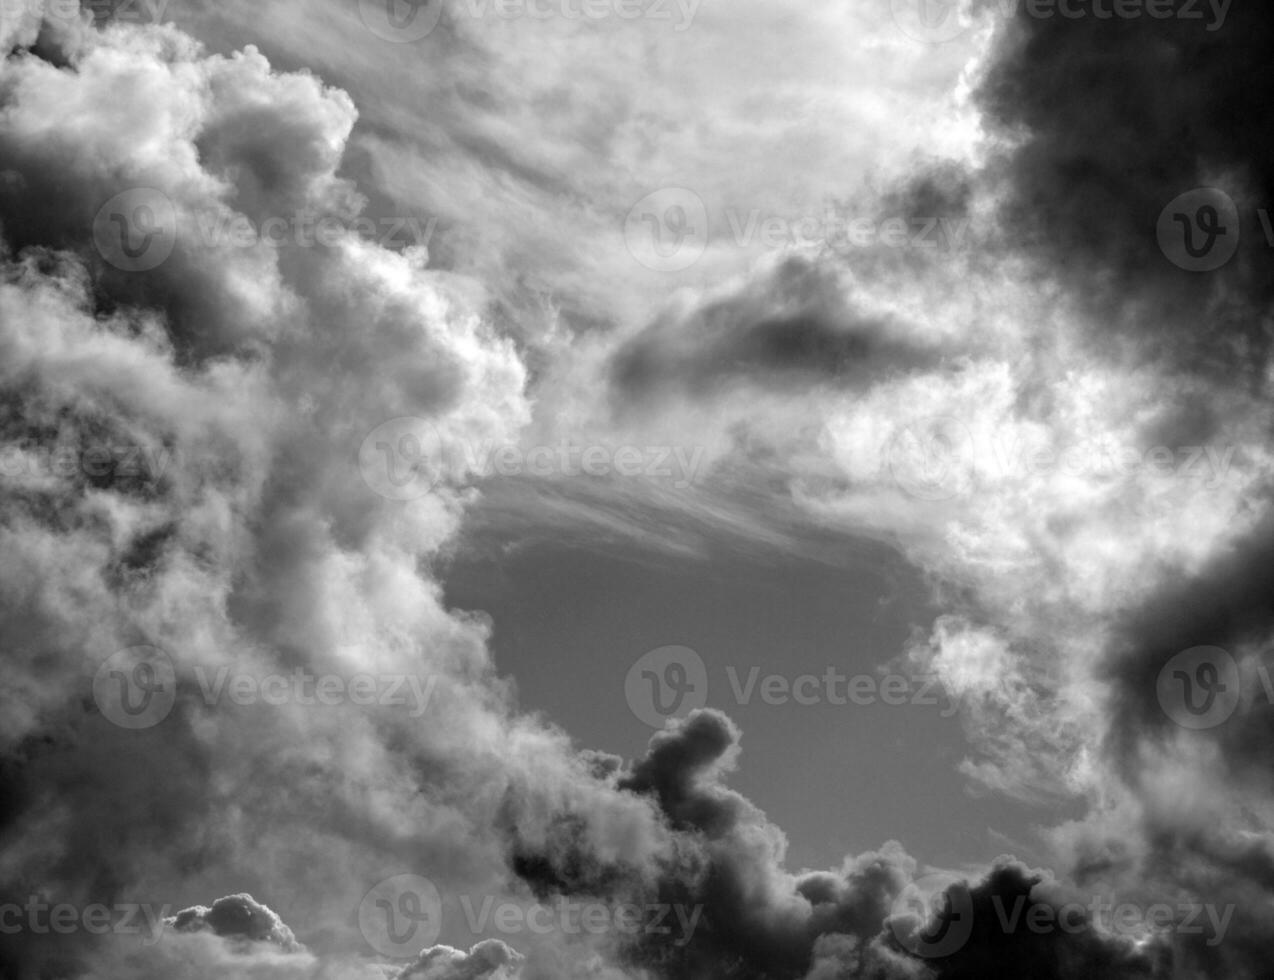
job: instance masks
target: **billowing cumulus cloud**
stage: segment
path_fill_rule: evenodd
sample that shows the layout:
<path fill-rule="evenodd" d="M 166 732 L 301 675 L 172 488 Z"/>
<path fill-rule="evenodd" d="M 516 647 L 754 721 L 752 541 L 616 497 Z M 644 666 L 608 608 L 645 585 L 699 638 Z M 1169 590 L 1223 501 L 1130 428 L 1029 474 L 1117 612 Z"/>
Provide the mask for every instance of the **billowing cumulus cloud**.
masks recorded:
<path fill-rule="evenodd" d="M 575 181 L 570 141 L 586 130 L 610 160 L 649 143 L 653 173 L 700 141 L 721 154 L 775 135 L 655 125 L 652 105 L 614 98 L 620 133 L 550 84 L 536 97 L 570 137 L 506 155 L 498 96 L 478 90 L 472 66 L 514 57 L 514 38 L 448 17 L 439 34 L 467 57 L 420 68 L 463 75 L 437 109 L 436 166 L 383 169 L 412 155 L 394 132 L 392 92 L 336 89 L 321 71 L 281 70 L 254 46 L 211 53 L 178 28 L 6 18 L 0 88 L 0 639 L 7 664 L 0 716 L 0 971 L 18 977 L 476 980 L 806 978 L 1261 976 L 1274 868 L 1261 748 L 1270 726 L 1260 692 L 1271 618 L 1263 568 L 1270 556 L 1266 285 L 1255 209 L 1272 184 L 1260 131 L 1269 15 L 1237 6 L 1215 33 L 1187 23 L 1005 20 L 969 74 L 989 137 L 980 158 L 915 166 L 881 192 L 819 186 L 876 223 L 898 214 L 960 223 L 961 248 L 786 244 L 758 257 L 720 230 L 664 308 L 651 312 L 649 281 L 618 253 L 631 185 Z M 704 447 L 702 479 L 668 492 L 524 481 L 564 526 L 586 509 L 640 538 L 643 519 L 795 548 L 803 533 L 889 540 L 928 574 L 945 613 L 897 656 L 938 673 L 959 700 L 970 744 L 960 769 L 978 791 L 1073 807 L 1076 819 L 1041 831 L 1057 866 L 1037 872 L 1015 860 L 939 874 L 892 841 L 825 871 L 789 871 L 785 833 L 728 781 L 746 757 L 740 727 L 714 709 L 668 724 L 635 761 L 579 750 L 560 729 L 517 710 L 514 688 L 491 660 L 487 619 L 446 608 L 435 568 L 490 489 L 470 456 L 429 453 L 430 444 L 507 445 L 581 432 L 613 441 L 674 431 Z M 1162 208 L 1201 183 L 1227 187 L 1246 218 L 1236 259 L 1210 279 L 1175 267 L 1154 235 Z M 1156 679 L 1182 648 L 1226 646 L 1246 694 L 1225 727 L 1191 732 L 1165 715 Z M 439 209 L 439 187 L 457 193 L 439 242 L 385 241 L 378 207 L 417 194 Z M 304 31 L 333 74 L 360 75 L 339 59 L 328 7 Z M 510 232 L 493 215 L 514 205 L 578 229 Z M 370 915 L 397 911 L 424 928 L 418 943 L 367 926 Z M 796 49 L 826 27 L 779 19 L 776 50 Z M 706 175 L 698 188 L 719 220 L 737 187 Z M 569 293 L 560 311 L 522 317 L 539 294 Z M 859 120 L 883 114 L 865 94 L 837 111 Z M 841 161 L 821 128 L 806 146 L 823 163 Z M 72 908 L 77 926 L 47 928 L 52 907 Z M 937 914 L 907 904 L 926 880 Z M 588 57 L 602 64 L 619 49 L 606 34 Z M 549 202 L 592 196 L 605 205 L 554 210 Z M 720 66 L 709 58 L 694 71 L 707 92 Z M 756 93 L 785 112 L 793 92 Z M 89 929 L 86 908 L 102 908 L 107 930 Z M 477 146 L 495 174 L 471 170 Z M 595 913 L 611 928 L 575 928 Z"/>
<path fill-rule="evenodd" d="M 418 961 L 404 969 L 397 980 L 514 980 L 523 957 L 498 940 L 488 940 L 474 946 L 468 953 L 447 946 L 439 946 L 423 951 Z"/>

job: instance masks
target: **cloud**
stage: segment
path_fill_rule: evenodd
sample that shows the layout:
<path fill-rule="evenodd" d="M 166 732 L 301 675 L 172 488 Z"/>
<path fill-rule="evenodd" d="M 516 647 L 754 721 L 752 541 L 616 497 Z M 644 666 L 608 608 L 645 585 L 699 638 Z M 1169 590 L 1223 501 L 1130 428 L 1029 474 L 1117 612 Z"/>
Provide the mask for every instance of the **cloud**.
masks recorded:
<path fill-rule="evenodd" d="M 298 951 L 300 947 L 291 931 L 273 911 L 255 901 L 250 895 L 242 894 L 220 898 L 211 907 L 197 906 L 181 911 L 168 922 L 179 932 L 196 932 L 207 929 L 218 936 L 249 942 L 270 942 L 288 951 Z"/>
<path fill-rule="evenodd" d="M 468 953 L 446 946 L 436 946 L 422 952 L 417 962 L 405 968 L 397 980 L 516 980 L 518 969 L 524 958 L 499 940 L 488 940 L 475 945 Z"/>
<path fill-rule="evenodd" d="M 1008 962 L 1020 975 L 1158 977 L 1186 968 L 1235 977 L 1260 975 L 1271 867 L 1262 758 L 1269 713 L 1245 703 L 1225 730 L 1193 740 L 1156 714 L 1153 679 L 1180 642 L 1230 644 L 1249 680 L 1265 664 L 1269 412 L 1263 390 L 1265 286 L 1251 235 L 1230 269 L 1201 283 L 1167 263 L 1151 235 L 1160 207 L 1197 182 L 1231 177 L 1245 207 L 1268 190 L 1266 151 L 1245 135 L 1261 113 L 1264 13 L 1234 10 L 1224 30 L 1021 21 L 1005 27 L 983 75 L 981 102 L 1000 142 L 988 165 L 922 166 L 862 207 L 969 216 L 972 249 L 955 255 L 787 250 L 751 264 L 720 240 L 658 315 L 622 244 L 623 205 L 692 149 L 713 162 L 762 144 L 773 172 L 792 146 L 759 126 L 674 125 L 651 113 L 667 82 L 594 108 L 562 87 L 588 64 L 625 72 L 642 60 L 610 35 L 526 96 L 560 124 L 499 107 L 526 104 L 490 65 L 530 50 L 515 35 L 448 21 L 459 78 L 435 104 L 439 129 L 404 141 L 397 76 L 385 71 L 355 99 L 309 71 L 281 71 L 256 47 L 213 55 L 175 27 L 6 24 L 0 123 L 0 433 L 5 494 L 0 513 L 0 633 L 8 668 L 0 715 L 2 903 L 146 903 L 187 908 L 157 945 L 136 949 L 125 935 L 0 935 L 0 967 L 19 976 L 204 977 L 600 977 L 977 977 Z M 1084 812 L 1046 835 L 1065 870 L 1057 877 L 1003 860 L 965 886 L 977 928 L 962 949 L 931 963 L 904 948 L 889 921 L 924 866 L 893 841 L 826 871 L 788 871 L 785 834 L 727 781 L 742 755 L 739 727 L 715 710 L 669 725 L 632 764 L 582 751 L 542 719 L 520 715 L 487 650 L 487 621 L 445 607 L 433 568 L 486 488 L 465 457 L 422 458 L 421 435 L 474 445 L 519 443 L 527 434 L 641 438 L 662 432 L 707 447 L 710 480 L 675 495 L 592 489 L 596 525 L 634 536 L 655 519 L 786 548 L 832 534 L 893 541 L 930 575 L 947 614 L 902 653 L 940 673 L 964 704 L 974 785 L 1020 799 L 1064 799 Z M 1001 926 L 1003 903 L 1055 907 L 1071 889 L 1237 909 L 1225 944 L 1110 935 L 1095 922 L 1044 934 Z M 530 903 L 563 896 L 667 910 L 670 933 L 494 940 L 457 926 L 456 895 Z M 406 965 L 374 949 L 356 926 L 360 903 L 380 880 L 426 874 L 447 898 L 450 933 Z M 811 74 L 833 62 L 849 79 L 751 94 L 783 112 L 829 101 L 860 75 L 824 24 L 768 13 L 767 64 L 816 42 Z M 173 672 L 166 715 L 146 729 L 117 725 L 100 691 L 128 675 L 112 657 L 140 649 Z M 926 497 L 893 465 L 900 432 L 936 416 L 954 420 L 953 485 Z M 292 24 L 338 77 L 407 53 L 336 55 L 349 6 L 259 13 Z M 410 199 L 447 217 L 441 242 L 394 248 L 356 229 L 388 201 Z M 863 92 L 801 145 L 824 165 L 818 195 L 839 191 L 845 121 L 890 115 Z M 424 714 L 352 701 L 352 677 L 434 684 Z M 650 145 L 642 178 L 580 183 L 576 143 L 619 161 Z M 534 219 L 574 192 L 605 201 L 514 231 L 491 219 L 504 207 Z M 1173 449 L 1172 468 L 1105 469 L 1104 451 Z M 511 324 L 535 295 L 571 294 L 559 321 Z M 586 495 L 555 487 L 531 505 L 567 526 Z M 733 53 L 693 64 L 696 91 L 713 94 Z M 287 679 L 337 678 L 346 697 L 320 704 Z M 1196 481 L 1175 452 L 1234 447 Z M 718 175 L 699 188 L 717 208 L 748 192 Z M 167 251 L 152 268 L 131 268 L 140 238 Z M 424 149 L 437 150 L 437 164 L 376 172 Z M 572 25 L 552 24 L 556 52 L 580 50 Z M 278 221 L 283 240 L 221 234 Z M 338 229 L 322 244 L 299 233 L 311 219 Z M 767 186 L 760 206 L 808 212 Z M 1084 450 L 1075 472 L 1040 458 Z M 262 701 L 266 678 L 286 692 L 280 704 Z M 1171 70 L 1200 63 L 1207 86 Z M 737 28 L 714 20 L 725 51 Z M 381 431 L 404 416 L 427 426 Z"/>

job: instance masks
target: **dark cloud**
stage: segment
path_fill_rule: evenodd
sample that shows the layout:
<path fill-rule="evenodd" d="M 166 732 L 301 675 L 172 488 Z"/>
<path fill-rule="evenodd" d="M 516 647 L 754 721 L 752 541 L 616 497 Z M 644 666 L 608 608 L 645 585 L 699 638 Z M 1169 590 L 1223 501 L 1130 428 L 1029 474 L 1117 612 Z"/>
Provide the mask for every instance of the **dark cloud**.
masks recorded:
<path fill-rule="evenodd" d="M 620 789 L 654 798 L 676 841 L 656 880 L 643 894 L 637 877 L 624 878 L 624 890 L 595 887 L 582 893 L 632 900 L 637 886 L 639 900 L 702 910 L 697 926 L 684 943 L 667 936 L 638 936 L 623 952 L 629 961 L 670 980 L 809 978 L 873 977 L 882 980 L 917 978 L 1031 977 L 1040 980 L 1104 977 L 1121 980 L 1167 980 L 1182 963 L 1164 936 L 1136 936 L 1092 919 L 1093 897 L 1111 906 L 1110 895 L 1086 896 L 1050 875 L 1004 857 L 978 882 L 949 886 L 965 897 L 946 906 L 969 918 L 957 949 L 938 957 L 921 956 L 901 941 L 909 931 L 896 925 L 906 888 L 916 875 L 916 863 L 896 844 L 848 860 L 840 870 L 789 875 L 782 869 L 783 837 L 754 805 L 722 784 L 738 757 L 740 732 L 725 715 L 704 709 L 654 735 L 647 752 L 619 777 Z M 590 847 L 586 820 L 570 838 L 578 848 Z M 536 889 L 548 895 L 543 877 L 532 877 Z"/>
<path fill-rule="evenodd" d="M 292 932 L 272 910 L 254 900 L 249 894 L 239 894 L 218 899 L 211 907 L 195 906 L 179 912 L 171 921 L 172 927 L 179 932 L 195 932 L 207 930 L 220 937 L 247 942 L 269 942 L 291 952 L 300 948 Z"/>
<path fill-rule="evenodd" d="M 422 952 L 418 960 L 398 974 L 396 980 L 514 980 L 524 957 L 499 940 L 486 940 L 475 945 L 468 953 L 446 946 L 436 946 Z"/>
<path fill-rule="evenodd" d="M 669 313 L 645 329 L 615 355 L 610 377 L 622 401 L 640 402 L 660 394 L 676 393 L 705 399 L 734 384 L 747 384 L 786 391 L 822 381 L 851 387 L 885 379 L 894 374 L 930 368 L 941 361 L 942 349 L 922 341 L 891 316 L 855 308 L 836 272 L 825 264 L 792 257 L 730 297 L 707 302 L 687 316 Z"/>
<path fill-rule="evenodd" d="M 1216 377 L 1239 376 L 1260 387 L 1269 352 L 1270 333 L 1264 308 L 1274 289 L 1267 242 L 1256 210 L 1274 203 L 1273 79 L 1268 70 L 1268 52 L 1274 37 L 1274 15 L 1266 4 L 1232 3 L 1220 29 L 1208 30 L 1207 4 L 1196 5 L 1203 19 L 1079 18 L 1033 16 L 1025 2 L 1003 31 L 979 92 L 987 123 L 1011 148 L 981 177 L 1001 200 L 999 220 L 1003 249 L 1035 259 L 1042 284 L 1059 279 L 1090 318 L 1094 339 L 1121 354 L 1130 342 L 1132 354 Z M 1178 196 L 1203 185 L 1224 189 L 1237 203 L 1242 220 L 1242 245 L 1234 261 L 1215 273 L 1187 272 L 1173 265 L 1160 249 L 1155 230 L 1161 213 Z"/>

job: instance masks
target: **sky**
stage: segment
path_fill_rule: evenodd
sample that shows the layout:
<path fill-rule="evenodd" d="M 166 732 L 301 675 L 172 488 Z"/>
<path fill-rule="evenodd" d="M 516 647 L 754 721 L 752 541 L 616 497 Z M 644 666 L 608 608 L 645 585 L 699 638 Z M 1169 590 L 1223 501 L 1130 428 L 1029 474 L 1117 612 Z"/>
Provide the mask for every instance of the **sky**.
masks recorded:
<path fill-rule="evenodd" d="M 1274 789 L 1265 752 L 1274 723 L 1270 386 L 1274 155 L 1268 140 L 1274 15 L 1253 0 L 861 0 L 802 7 L 738 0 L 0 0 L 0 817 L 0 980 L 956 980 L 967 977 L 1262 978 L 1274 896 Z"/>

